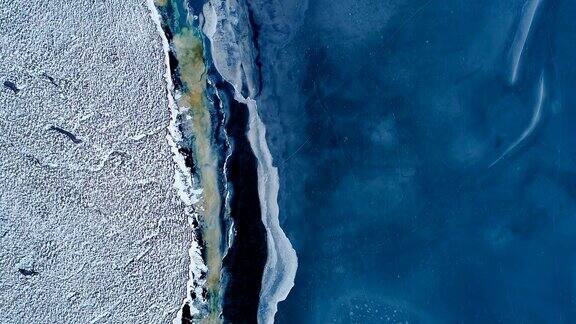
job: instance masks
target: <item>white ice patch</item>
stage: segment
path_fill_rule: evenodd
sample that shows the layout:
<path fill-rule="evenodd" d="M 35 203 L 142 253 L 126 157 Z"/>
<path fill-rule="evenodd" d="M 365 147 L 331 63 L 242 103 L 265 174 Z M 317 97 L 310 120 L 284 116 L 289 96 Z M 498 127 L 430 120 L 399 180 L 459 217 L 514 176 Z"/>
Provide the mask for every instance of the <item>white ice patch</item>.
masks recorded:
<path fill-rule="evenodd" d="M 267 246 L 268 254 L 263 276 L 259 303 L 258 322 L 262 324 L 268 324 L 273 323 L 278 303 L 286 299 L 293 286 L 298 264 L 296 253 L 289 240 L 279 224 L 279 209 L 277 199 L 279 188 L 278 170 L 273 165 L 272 157 L 266 141 L 266 129 L 258 114 L 256 101 L 249 98 L 244 100 L 237 91 L 235 99 L 246 104 L 249 109 L 249 123 L 248 138 L 252 149 L 257 159 L 258 189 L 261 209 L 262 221 L 267 231 Z"/>
<path fill-rule="evenodd" d="M 214 65 L 224 79 L 233 85 L 243 96 L 250 97 L 254 97 L 259 91 L 259 74 L 256 67 L 256 63 L 257 52 L 253 45 L 253 33 L 249 22 L 247 9 L 245 4 L 235 0 L 221 1 L 223 0 L 209 0 L 203 7 L 204 24 L 202 28 L 204 33 L 210 40 L 212 58 Z"/>
<path fill-rule="evenodd" d="M 166 126 L 160 126 L 152 130 L 142 133 L 131 136 L 129 138 L 134 141 L 138 141 L 149 136 L 151 136 L 157 134 L 166 128 L 164 127 Z"/>

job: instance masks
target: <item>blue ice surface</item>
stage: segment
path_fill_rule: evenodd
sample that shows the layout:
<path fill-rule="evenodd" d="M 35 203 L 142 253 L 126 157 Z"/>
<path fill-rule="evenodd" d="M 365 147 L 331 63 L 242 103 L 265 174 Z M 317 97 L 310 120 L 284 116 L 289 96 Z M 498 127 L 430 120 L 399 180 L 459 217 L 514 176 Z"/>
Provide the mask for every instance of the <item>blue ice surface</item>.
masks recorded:
<path fill-rule="evenodd" d="M 276 13 L 271 15 L 260 14 L 260 39 L 263 85 L 259 108 L 268 130 L 267 138 L 280 174 L 280 214 L 282 225 L 298 253 L 299 265 L 295 286 L 285 302 L 280 303 L 276 323 L 576 323 L 576 1 L 514 0 L 461 1 L 315 0 L 306 4 L 300 0 L 273 1 L 251 0 L 253 9 Z"/>

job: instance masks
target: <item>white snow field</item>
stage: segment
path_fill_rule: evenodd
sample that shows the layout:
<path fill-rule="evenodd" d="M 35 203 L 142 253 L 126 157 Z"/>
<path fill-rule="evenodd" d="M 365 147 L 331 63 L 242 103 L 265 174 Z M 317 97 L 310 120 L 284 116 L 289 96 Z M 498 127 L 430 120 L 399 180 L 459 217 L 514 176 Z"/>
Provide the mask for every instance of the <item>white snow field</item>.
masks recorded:
<path fill-rule="evenodd" d="M 144 0 L 54 0 L 46 1 L 0 0 L 0 323 L 168 323 L 173 319 L 184 297 L 189 265 L 188 250 L 192 237 L 182 205 L 174 189 L 174 166 L 166 135 L 170 117 L 167 103 L 164 56 L 161 41 Z"/>

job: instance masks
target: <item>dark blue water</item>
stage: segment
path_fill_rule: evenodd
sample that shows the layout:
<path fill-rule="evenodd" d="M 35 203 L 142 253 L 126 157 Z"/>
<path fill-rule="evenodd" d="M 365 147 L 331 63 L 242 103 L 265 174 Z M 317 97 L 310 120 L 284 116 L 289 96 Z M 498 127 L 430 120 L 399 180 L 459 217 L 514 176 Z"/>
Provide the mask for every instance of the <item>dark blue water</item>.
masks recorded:
<path fill-rule="evenodd" d="M 295 285 L 287 300 L 279 304 L 277 323 L 568 323 L 576 323 L 576 91 L 576 1 L 540 1 L 524 42 L 518 40 L 530 4 L 521 0 L 449 1 L 324 0 L 275 2 L 251 0 L 258 29 L 263 85 L 259 108 L 268 130 L 267 138 L 280 174 L 280 215 L 283 227 L 298 252 L 299 264 Z M 522 49 L 516 79 L 512 80 L 514 49 Z"/>

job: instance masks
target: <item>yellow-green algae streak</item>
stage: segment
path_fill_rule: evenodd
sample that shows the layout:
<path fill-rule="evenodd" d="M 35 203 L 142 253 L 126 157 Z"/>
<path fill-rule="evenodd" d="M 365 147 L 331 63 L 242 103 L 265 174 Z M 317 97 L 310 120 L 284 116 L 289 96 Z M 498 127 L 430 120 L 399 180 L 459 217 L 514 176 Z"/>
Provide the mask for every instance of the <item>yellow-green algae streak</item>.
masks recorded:
<path fill-rule="evenodd" d="M 192 143 L 193 158 L 203 191 L 201 200 L 195 208 L 201 216 L 202 221 L 201 225 L 206 259 L 206 264 L 208 268 L 207 279 L 205 287 L 208 293 L 209 312 L 201 319 L 201 323 L 220 323 L 221 304 L 220 299 L 220 275 L 222 266 L 220 217 L 221 201 L 218 179 L 218 159 L 214 151 L 214 147 L 211 117 L 206 96 L 206 68 L 204 58 L 204 51 L 202 39 L 198 32 L 187 27 L 183 27 L 174 32 L 172 43 L 173 49 L 176 55 L 182 88 L 177 99 L 177 104 L 180 109 L 186 109 L 187 115 L 183 120 L 182 128 L 191 133 Z M 177 7 L 169 0 L 155 0 L 155 4 L 159 7 L 172 6 L 175 20 L 179 20 L 184 13 L 178 12 Z"/>
<path fill-rule="evenodd" d="M 203 53 L 203 44 L 201 39 L 188 28 L 182 29 L 180 33 L 174 36 L 174 44 L 179 66 L 181 80 L 186 90 L 178 100 L 178 107 L 188 107 L 190 117 L 187 121 L 193 134 L 193 153 L 197 170 L 203 190 L 202 208 L 201 213 L 203 217 L 202 229 L 206 252 L 206 260 L 208 268 L 208 274 L 206 288 L 209 292 L 210 312 L 209 316 L 204 319 L 204 323 L 214 323 L 219 322 L 220 306 L 219 292 L 220 286 L 221 255 L 220 248 L 221 241 L 220 218 L 221 199 L 218 184 L 218 160 L 213 150 L 211 118 L 206 102 L 205 92 L 206 88 L 206 77 Z"/>

